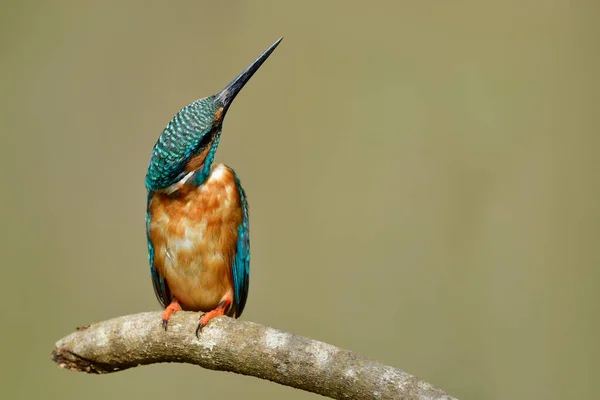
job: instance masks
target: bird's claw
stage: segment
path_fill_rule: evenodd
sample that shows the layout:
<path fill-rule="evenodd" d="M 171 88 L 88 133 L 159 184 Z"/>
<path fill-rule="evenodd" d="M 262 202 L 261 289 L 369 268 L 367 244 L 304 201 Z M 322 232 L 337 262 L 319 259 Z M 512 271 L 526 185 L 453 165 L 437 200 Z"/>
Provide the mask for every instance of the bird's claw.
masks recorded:
<path fill-rule="evenodd" d="M 201 321 L 200 321 L 196 329 L 195 333 L 198 339 L 199 339 L 199 334 L 206 324 Z"/>
<path fill-rule="evenodd" d="M 167 327 L 168 323 L 169 320 L 172 315 L 173 314 L 181 310 L 181 307 L 178 302 L 177 299 L 173 299 L 173 301 L 167 306 L 163 312 L 162 317 L 162 325 L 165 331 L 167 331 Z"/>
<path fill-rule="evenodd" d="M 224 315 L 226 310 L 227 310 L 232 301 L 231 297 L 225 297 L 219 304 L 216 309 L 206 312 L 200 317 L 198 326 L 196 330 L 196 335 L 199 339 L 199 334 L 202 329 L 214 318 L 218 316 Z"/>

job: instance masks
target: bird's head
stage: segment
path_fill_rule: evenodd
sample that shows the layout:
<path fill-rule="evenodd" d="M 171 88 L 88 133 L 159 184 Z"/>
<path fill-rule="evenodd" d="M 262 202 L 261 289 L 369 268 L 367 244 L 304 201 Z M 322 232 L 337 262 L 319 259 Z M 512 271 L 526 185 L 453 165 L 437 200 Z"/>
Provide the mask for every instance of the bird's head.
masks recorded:
<path fill-rule="evenodd" d="M 188 105 L 179 111 L 168 124 L 159 137 L 153 149 L 146 177 L 146 187 L 148 191 L 163 191 L 170 193 L 188 181 L 198 185 L 204 182 L 208 175 L 219 143 L 222 126 L 225 115 L 236 96 L 253 75 L 281 42 L 281 37 L 222 90 L 218 94 L 198 100 Z"/>

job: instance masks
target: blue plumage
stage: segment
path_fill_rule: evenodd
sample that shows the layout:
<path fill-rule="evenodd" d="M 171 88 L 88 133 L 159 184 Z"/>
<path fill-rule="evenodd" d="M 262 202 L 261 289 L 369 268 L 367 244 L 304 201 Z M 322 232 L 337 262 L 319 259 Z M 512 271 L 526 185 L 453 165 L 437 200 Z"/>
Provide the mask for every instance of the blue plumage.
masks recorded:
<path fill-rule="evenodd" d="M 250 252 L 249 229 L 248 204 L 246 198 L 245 192 L 242 187 L 236 174 L 235 181 L 239 191 L 242 205 L 243 218 L 242 222 L 238 227 L 238 237 L 235 255 L 232 270 L 235 291 L 234 302 L 236 310 L 236 316 L 239 317 L 244 310 L 248 294 L 250 269 Z"/>
<path fill-rule="evenodd" d="M 185 168 L 191 158 L 202 149 L 211 143 L 214 138 L 221 131 L 213 126 L 215 115 L 222 105 L 212 96 L 194 102 L 181 109 L 172 119 L 161 134 L 153 149 L 151 159 L 146 177 L 146 187 L 148 191 L 154 191 L 165 188 L 181 180 L 185 174 Z M 212 159 L 205 163 L 205 168 L 210 168 Z M 214 157 L 214 150 L 211 155 Z"/>

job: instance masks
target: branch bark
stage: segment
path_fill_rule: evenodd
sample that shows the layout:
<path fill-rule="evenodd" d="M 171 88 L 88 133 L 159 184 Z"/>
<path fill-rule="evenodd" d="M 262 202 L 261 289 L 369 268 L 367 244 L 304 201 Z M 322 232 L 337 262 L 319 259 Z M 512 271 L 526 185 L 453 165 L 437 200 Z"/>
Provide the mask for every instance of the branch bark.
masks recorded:
<path fill-rule="evenodd" d="M 224 370 L 265 379 L 285 385 L 337 399 L 454 399 L 441 390 L 418 378 L 400 370 L 325 343 L 250 322 L 224 317 L 215 318 L 201 331 L 199 340 L 194 333 L 198 320 L 198 313 L 179 312 L 172 317 L 166 332 L 162 329 L 160 311 L 119 317 L 79 329 L 57 342 L 51 358 L 63 368 L 99 374 L 119 371 L 137 366 L 163 362 L 175 362 L 195 364 L 213 370 Z"/>

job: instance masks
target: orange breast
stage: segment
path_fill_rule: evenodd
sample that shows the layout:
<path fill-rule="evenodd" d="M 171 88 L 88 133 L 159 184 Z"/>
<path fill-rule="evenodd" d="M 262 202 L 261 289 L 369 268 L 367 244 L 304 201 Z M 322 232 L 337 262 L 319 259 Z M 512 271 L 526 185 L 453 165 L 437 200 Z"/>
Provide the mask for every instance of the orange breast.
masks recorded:
<path fill-rule="evenodd" d="M 154 193 L 150 205 L 150 236 L 155 252 L 154 265 L 158 272 L 166 281 L 174 297 L 178 299 L 184 310 L 207 311 L 214 309 L 225 296 L 234 294 L 231 266 L 235 256 L 238 227 L 243 217 L 239 193 L 232 169 L 220 163 L 213 168 L 205 183 L 197 187 L 190 185 L 184 185 L 171 194 Z"/>

